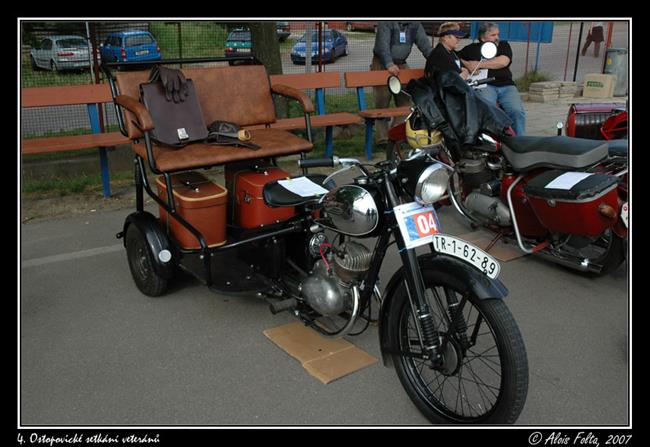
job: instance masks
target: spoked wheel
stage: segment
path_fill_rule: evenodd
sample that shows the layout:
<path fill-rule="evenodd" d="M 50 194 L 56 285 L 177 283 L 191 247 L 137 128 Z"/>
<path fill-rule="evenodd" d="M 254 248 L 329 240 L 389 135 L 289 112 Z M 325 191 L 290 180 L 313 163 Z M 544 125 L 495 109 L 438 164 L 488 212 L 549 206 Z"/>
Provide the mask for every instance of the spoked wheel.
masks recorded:
<path fill-rule="evenodd" d="M 129 267 L 135 283 L 139 290 L 147 296 L 156 297 L 165 293 L 168 284 L 168 280 L 160 276 L 155 270 L 154 265 L 153 255 L 146 240 L 145 235 L 138 229 L 136 225 L 130 225 L 127 230 L 125 238 L 125 242 Z"/>
<path fill-rule="evenodd" d="M 397 291 L 395 311 L 391 317 L 390 329 L 393 342 L 393 359 L 399 379 L 413 402 L 426 417 L 434 423 L 489 424 L 510 424 L 515 422 L 524 406 L 528 385 L 528 373 L 527 356 L 520 332 L 512 316 L 503 301 L 495 299 L 489 300 L 480 300 L 473 296 L 459 280 L 441 272 L 425 270 L 423 274 L 427 297 L 439 342 L 448 339 L 441 364 L 434 365 L 422 348 L 409 300 L 404 285 Z M 450 334 L 450 322 L 465 293 L 469 296 L 462 308 L 463 322 L 455 333 Z"/>

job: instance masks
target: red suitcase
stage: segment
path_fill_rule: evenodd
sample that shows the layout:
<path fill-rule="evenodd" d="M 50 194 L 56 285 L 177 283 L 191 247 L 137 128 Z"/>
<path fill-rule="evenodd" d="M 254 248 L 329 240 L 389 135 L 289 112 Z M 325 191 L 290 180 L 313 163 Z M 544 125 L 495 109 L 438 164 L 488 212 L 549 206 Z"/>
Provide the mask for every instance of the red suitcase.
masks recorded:
<path fill-rule="evenodd" d="M 288 173 L 277 167 L 264 167 L 257 170 L 244 169 L 233 173 L 227 173 L 231 179 L 234 196 L 232 222 L 236 225 L 247 228 L 256 228 L 281 222 L 287 220 L 295 215 L 295 207 L 270 207 L 264 202 L 263 195 L 264 185 L 269 182 L 290 177 Z"/>

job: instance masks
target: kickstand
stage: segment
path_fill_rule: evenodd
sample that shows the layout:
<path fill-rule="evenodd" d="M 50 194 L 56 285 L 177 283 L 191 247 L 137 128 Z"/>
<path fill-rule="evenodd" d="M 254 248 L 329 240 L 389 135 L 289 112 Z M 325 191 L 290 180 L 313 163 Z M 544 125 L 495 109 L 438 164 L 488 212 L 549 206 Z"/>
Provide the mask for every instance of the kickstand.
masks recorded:
<path fill-rule="evenodd" d="M 494 245 L 504 236 L 504 232 L 500 231 L 492 240 L 488 245 L 485 250 L 487 252 L 489 252 Z"/>

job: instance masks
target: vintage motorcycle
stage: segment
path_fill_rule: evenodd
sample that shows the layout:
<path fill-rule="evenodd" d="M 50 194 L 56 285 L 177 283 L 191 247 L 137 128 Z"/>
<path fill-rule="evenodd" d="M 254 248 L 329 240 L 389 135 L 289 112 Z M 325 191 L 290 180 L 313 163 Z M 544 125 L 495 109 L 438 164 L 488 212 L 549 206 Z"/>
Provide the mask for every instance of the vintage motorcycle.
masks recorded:
<path fill-rule="evenodd" d="M 446 109 L 447 101 L 435 101 L 449 92 L 442 92 L 428 80 L 412 80 L 403 91 L 398 78 L 390 78 L 388 85 L 394 95 L 404 92 L 412 98 L 412 112 L 405 122 L 388 132 L 397 160 L 403 156 L 401 148 L 406 141 L 414 151 L 424 151 L 453 168 L 449 198 L 450 202 L 467 220 L 473 228 L 484 227 L 496 233 L 494 243 L 500 238 L 516 242 L 523 252 L 537 254 L 562 265 L 593 274 L 604 274 L 617 268 L 625 259 L 628 226 L 627 149 L 619 151 L 604 141 L 565 137 L 512 136 L 504 127 L 490 133 L 480 131 L 472 144 L 458 144 L 458 135 L 444 117 L 457 112 Z M 472 87 L 487 79 L 461 88 L 467 111 L 481 105 Z M 484 58 L 489 59 L 495 52 L 492 44 L 486 42 Z M 502 113 L 495 107 L 490 107 L 490 114 Z"/>
<path fill-rule="evenodd" d="M 526 400 L 528 381 L 527 356 L 522 336 L 504 301 L 508 291 L 498 278 L 500 264 L 488 254 L 461 239 L 442 233 L 434 206 L 446 193 L 450 169 L 424 152 L 398 162 L 388 160 L 370 166 L 350 158 L 299 159 L 302 175 L 291 177 L 277 166 L 276 156 L 227 163 L 224 169 L 226 188 L 207 179 L 199 171 L 158 172 L 148 130 L 143 131 L 149 160 L 135 154 L 136 210 L 127 217 L 117 237 L 124 241 L 129 267 L 136 286 L 146 296 L 162 296 L 179 269 L 191 274 L 218 294 L 255 295 L 268 301 L 272 313 L 290 311 L 302 322 L 327 337 L 355 336 L 368 328 L 371 320 L 376 322 L 384 365 L 393 365 L 409 397 L 429 420 L 436 423 L 512 424 L 517 420 Z M 382 295 L 379 288 L 379 272 L 390 245 L 396 244 L 403 265 L 388 281 Z M 122 107 L 143 108 L 136 100 L 127 101 L 106 68 L 115 99 Z M 335 182 L 340 171 L 359 170 L 353 181 L 339 185 Z M 144 209 L 144 191 L 159 205 L 159 216 Z M 342 166 L 330 176 L 308 173 L 309 168 Z M 155 192 L 147 176 L 147 166 L 158 175 Z M 116 108 L 121 131 L 128 134 L 120 109 Z M 244 73 L 249 67 L 227 67 L 228 72 Z M 133 82 L 137 73 L 127 73 L 121 78 Z M 372 312 L 373 302 L 381 307 Z M 427 253 L 416 254 L 417 247 Z"/>

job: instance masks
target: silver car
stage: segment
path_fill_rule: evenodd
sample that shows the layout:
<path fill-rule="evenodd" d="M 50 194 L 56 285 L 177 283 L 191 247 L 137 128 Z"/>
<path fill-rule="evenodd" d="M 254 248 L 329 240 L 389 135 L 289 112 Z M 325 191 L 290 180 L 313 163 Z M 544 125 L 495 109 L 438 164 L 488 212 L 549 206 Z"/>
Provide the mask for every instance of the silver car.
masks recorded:
<path fill-rule="evenodd" d="M 37 48 L 33 48 L 30 52 L 30 60 L 33 70 L 46 69 L 54 71 L 89 69 L 90 65 L 89 50 L 88 40 L 80 36 L 68 35 L 61 35 L 59 36 L 50 36 L 42 40 Z"/>

